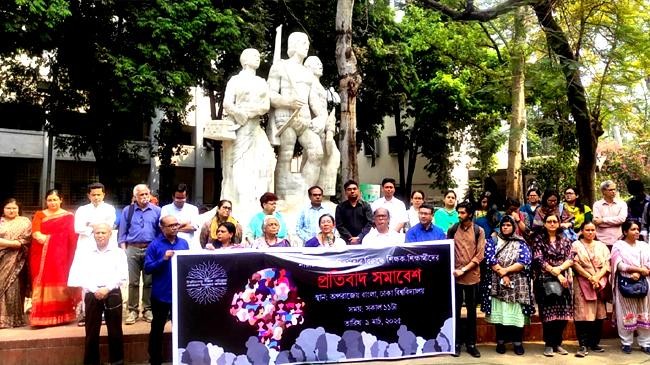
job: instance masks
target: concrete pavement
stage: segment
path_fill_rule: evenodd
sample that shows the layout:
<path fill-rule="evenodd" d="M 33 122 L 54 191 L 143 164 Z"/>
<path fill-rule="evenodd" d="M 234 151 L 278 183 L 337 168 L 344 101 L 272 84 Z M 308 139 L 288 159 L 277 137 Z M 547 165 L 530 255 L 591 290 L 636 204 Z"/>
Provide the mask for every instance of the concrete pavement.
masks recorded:
<path fill-rule="evenodd" d="M 601 346 L 607 351 L 603 353 L 590 353 L 584 358 L 576 358 L 574 355 L 577 350 L 577 341 L 565 341 L 563 347 L 570 352 L 569 355 L 556 355 L 550 358 L 543 355 L 544 342 L 524 342 L 526 353 L 521 356 L 515 355 L 512 350 L 512 345 L 508 345 L 506 354 L 499 354 L 495 352 L 495 344 L 478 344 L 482 356 L 478 358 L 473 358 L 463 350 L 460 357 L 456 358 L 449 356 L 441 356 L 433 358 L 403 360 L 399 361 L 380 361 L 362 362 L 371 365 L 417 365 L 440 364 L 499 364 L 516 365 L 520 364 L 541 365 L 547 364 L 552 365 L 574 364 L 587 365 L 624 364 L 628 365 L 637 364 L 650 364 L 650 356 L 640 351 L 639 347 L 634 345 L 632 354 L 625 354 L 620 351 L 620 343 L 618 339 L 606 339 L 601 342 Z"/>

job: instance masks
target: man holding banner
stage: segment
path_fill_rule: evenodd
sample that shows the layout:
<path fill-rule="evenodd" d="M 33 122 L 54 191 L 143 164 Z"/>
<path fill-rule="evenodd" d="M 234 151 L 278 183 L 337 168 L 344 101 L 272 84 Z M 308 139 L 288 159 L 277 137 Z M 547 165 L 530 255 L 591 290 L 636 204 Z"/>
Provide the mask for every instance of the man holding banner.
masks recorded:
<path fill-rule="evenodd" d="M 452 226 L 447 233 L 448 239 L 454 239 L 455 255 L 455 262 L 453 274 L 456 279 L 455 290 L 456 324 L 456 332 L 457 338 L 454 356 L 460 356 L 460 349 L 462 341 L 464 340 L 467 352 L 472 356 L 477 358 L 481 356 L 476 346 L 476 311 L 480 278 L 480 264 L 484 257 L 484 251 L 486 243 L 484 230 L 473 222 L 474 207 L 468 202 L 462 202 L 456 207 L 460 222 Z M 461 330 L 460 310 L 463 302 L 465 303 L 467 315 L 464 334 Z"/>
<path fill-rule="evenodd" d="M 158 365 L 162 363 L 162 344 L 164 328 L 165 324 L 171 313 L 172 303 L 172 283 L 171 258 L 177 250 L 189 250 L 189 246 L 187 241 L 181 238 L 177 237 L 180 226 L 176 217 L 170 215 L 162 218 L 160 222 L 160 227 L 163 233 L 155 238 L 147 248 L 145 259 L 144 267 L 146 274 L 152 275 L 152 281 L 151 302 L 153 317 L 149 339 L 149 345 L 148 349 L 150 358 L 151 365 Z"/>

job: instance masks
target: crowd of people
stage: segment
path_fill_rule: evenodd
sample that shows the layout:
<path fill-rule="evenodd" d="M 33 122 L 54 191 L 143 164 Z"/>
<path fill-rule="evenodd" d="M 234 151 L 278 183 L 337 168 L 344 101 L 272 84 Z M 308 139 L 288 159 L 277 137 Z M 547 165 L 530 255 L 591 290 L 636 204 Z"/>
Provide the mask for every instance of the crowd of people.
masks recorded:
<path fill-rule="evenodd" d="M 382 197 L 371 203 L 362 200 L 358 183 L 351 180 L 344 184 L 344 200 L 332 211 L 323 204 L 323 189 L 317 185 L 308 188 L 309 205 L 300 213 L 293 233 L 277 209 L 278 196 L 268 191 L 260 197 L 261 211 L 243 226 L 232 214 L 233 204 L 228 200 L 221 200 L 204 223 L 200 222 L 198 208 L 188 202 L 187 185 L 179 184 L 172 195 L 173 203 L 160 207 L 153 203 L 150 189 L 142 183 L 133 188 L 133 202 L 119 211 L 104 201 L 105 189 L 99 182 L 88 185 L 88 204 L 78 208 L 75 215 L 62 208 L 63 197 L 55 188 L 46 193 L 46 209 L 36 212 L 32 221 L 21 215 L 19 203 L 13 198 L 4 202 L 0 231 L 0 328 L 25 326 L 23 304 L 25 296 L 32 298 L 28 325 L 38 328 L 78 321 L 86 330 L 85 364 L 99 363 L 99 331 L 103 320 L 108 328 L 110 363 L 119 363 L 124 357 L 122 338 L 123 302 L 121 287 L 128 284 L 128 299 L 125 325 L 130 325 L 141 319 L 151 323 L 149 350 L 151 364 L 162 363 L 162 334 L 172 308 L 171 258 L 177 250 L 207 250 L 301 246 L 342 248 L 348 245 L 387 245 L 453 239 L 457 342 L 454 355 L 459 357 L 462 343 L 473 357 L 481 357 L 476 345 L 476 319 L 478 306 L 486 315 L 486 320 L 495 325 L 497 353 L 506 353 L 506 343 L 512 343 L 514 354 L 524 355 L 523 331 L 536 309 L 543 324 L 544 356 L 569 354 L 562 346 L 564 328 L 573 319 L 579 344 L 575 357 L 604 351 L 599 342 L 608 301 L 614 303 L 613 318 L 617 326 L 623 353 L 631 353 L 635 330 L 640 349 L 650 355 L 650 306 L 647 277 L 650 273 L 650 249 L 646 241 L 650 201 L 639 182 L 631 181 L 627 188 L 633 196 L 627 203 L 617 197 L 617 184 L 607 180 L 600 185 L 602 196 L 591 208 L 581 203 L 576 188 L 566 188 L 562 197 L 557 191 L 529 189 L 525 205 L 512 198 L 499 205 L 491 192 L 482 193 L 476 204 L 459 200 L 452 189 L 443 194 L 444 207 L 436 209 L 426 202 L 424 191 L 413 191 L 409 208 L 395 196 L 396 180 L 389 178 L 382 180 Z M 255 298 L 234 298 L 232 314 L 255 325 L 255 313 L 249 317 L 242 304 Z M 269 342 L 280 337 L 272 324 L 259 322 L 259 339 Z M 465 304 L 467 316 L 461 319 L 460 309 Z M 260 306 L 272 298 L 257 298 Z"/>

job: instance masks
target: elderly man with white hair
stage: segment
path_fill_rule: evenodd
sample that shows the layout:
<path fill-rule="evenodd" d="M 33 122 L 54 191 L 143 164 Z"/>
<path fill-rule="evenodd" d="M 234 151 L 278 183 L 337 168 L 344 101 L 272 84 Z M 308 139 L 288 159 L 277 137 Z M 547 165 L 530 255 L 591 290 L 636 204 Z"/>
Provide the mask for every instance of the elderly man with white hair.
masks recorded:
<path fill-rule="evenodd" d="M 603 199 L 596 201 L 593 206 L 593 222 L 596 226 L 596 233 L 599 240 L 607 245 L 611 249 L 612 245 L 622 236 L 621 226 L 627 218 L 627 204 L 616 197 L 617 193 L 617 186 L 612 180 L 608 180 L 601 183 L 600 188 Z"/>
<path fill-rule="evenodd" d="M 150 299 L 152 282 L 151 275 L 144 274 L 144 267 L 145 253 L 148 246 L 160 232 L 159 223 L 161 209 L 150 202 L 150 191 L 148 186 L 144 184 L 137 184 L 132 191 L 135 202 L 125 207 L 122 211 L 118 234 L 118 241 L 120 245 L 126 252 L 128 262 L 129 280 L 128 307 L 129 313 L 124 324 L 130 325 L 135 323 L 139 316 L 140 296 L 140 275 L 143 274 L 143 287 L 142 291 L 143 317 L 145 321 L 151 322 L 153 318 Z"/>
<path fill-rule="evenodd" d="M 105 319 L 108 332 L 109 360 L 111 364 L 123 363 L 124 357 L 122 323 L 122 297 L 120 287 L 128 280 L 128 270 L 126 254 L 123 250 L 109 243 L 113 226 L 105 222 L 101 222 L 93 225 L 92 238 L 93 246 L 81 252 L 83 259 L 75 261 L 78 266 L 78 282 L 68 284 L 82 287 L 83 291 L 86 317 L 85 328 L 85 339 L 84 364 L 100 364 L 99 338 L 103 315 Z"/>
<path fill-rule="evenodd" d="M 390 211 L 387 209 L 382 207 L 376 209 L 373 214 L 373 223 L 374 227 L 363 238 L 362 245 L 374 245 L 378 246 L 383 245 L 395 245 L 404 243 L 405 238 L 403 234 L 396 231 L 390 228 Z"/>

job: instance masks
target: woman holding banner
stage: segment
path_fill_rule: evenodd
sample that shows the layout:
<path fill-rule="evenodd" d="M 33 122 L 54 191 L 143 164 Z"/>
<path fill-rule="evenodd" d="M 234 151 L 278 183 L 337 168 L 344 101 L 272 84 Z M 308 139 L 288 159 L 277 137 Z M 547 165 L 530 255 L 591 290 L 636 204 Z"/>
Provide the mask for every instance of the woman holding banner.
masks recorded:
<path fill-rule="evenodd" d="M 346 243 L 335 233 L 335 221 L 334 217 L 330 214 L 323 214 L 319 219 L 319 226 L 321 231 L 314 237 L 306 241 L 304 245 L 306 247 L 345 247 Z"/>
<path fill-rule="evenodd" d="M 498 236 L 494 239 L 487 239 L 485 257 L 487 265 L 490 269 L 487 282 L 483 283 L 483 294 L 482 311 L 486 313 L 486 320 L 495 325 L 497 346 L 495 351 L 500 354 L 506 353 L 506 342 L 513 342 L 515 355 L 524 355 L 523 338 L 523 327 L 530 322 L 530 316 L 534 312 L 530 280 L 529 268 L 532 261 L 531 252 L 523 238 L 515 234 L 516 223 L 511 216 L 507 215 L 500 220 Z"/>
<path fill-rule="evenodd" d="M 279 220 L 275 216 L 271 215 L 266 215 L 263 220 L 262 229 L 263 235 L 252 242 L 252 248 L 262 249 L 276 247 L 289 247 L 291 246 L 290 242 L 286 239 L 281 239 L 278 237 L 278 233 L 280 230 L 281 224 Z"/>

